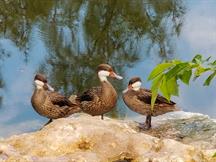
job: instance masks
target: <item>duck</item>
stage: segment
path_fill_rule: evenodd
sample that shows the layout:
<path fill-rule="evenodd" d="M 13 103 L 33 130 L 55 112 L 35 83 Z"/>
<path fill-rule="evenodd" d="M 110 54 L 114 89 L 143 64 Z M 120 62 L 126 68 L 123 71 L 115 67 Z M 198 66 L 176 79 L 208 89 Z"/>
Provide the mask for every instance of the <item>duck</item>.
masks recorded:
<path fill-rule="evenodd" d="M 140 124 L 140 128 L 145 130 L 149 130 L 151 127 L 151 118 L 152 116 L 156 116 L 164 114 L 168 112 L 177 111 L 180 109 L 176 108 L 176 103 L 172 101 L 169 101 L 164 97 L 160 95 L 157 96 L 153 110 L 151 110 L 151 100 L 152 94 L 151 90 L 143 88 L 141 88 L 142 82 L 140 78 L 141 77 L 134 77 L 132 78 L 131 78 L 126 89 L 123 92 L 123 93 L 122 97 L 125 104 L 133 111 L 142 115 L 145 115 L 146 117 L 145 123 L 144 124 Z"/>
<path fill-rule="evenodd" d="M 118 96 L 116 90 L 108 80 L 108 77 L 120 80 L 124 78 L 123 77 L 115 73 L 115 72 L 112 67 L 108 64 L 99 64 L 97 68 L 97 74 L 100 81 L 100 86 L 94 87 L 91 88 L 85 91 L 81 94 L 76 97 L 76 101 L 80 106 L 83 112 L 89 114 L 93 116 L 96 116 L 101 115 L 101 119 L 103 120 L 103 115 L 108 112 L 112 110 L 115 106 L 116 105 Z"/>
<path fill-rule="evenodd" d="M 45 125 L 49 124 L 50 123 L 55 119 L 66 117 L 70 116 L 70 115 L 81 111 L 80 107 L 75 103 L 73 103 L 66 97 L 57 92 L 55 92 L 53 88 L 48 84 L 46 77 L 42 74 L 39 73 L 35 75 L 34 79 L 35 89 L 31 98 L 31 103 L 35 111 L 42 116 L 43 116 L 49 119 L 49 120 Z"/>

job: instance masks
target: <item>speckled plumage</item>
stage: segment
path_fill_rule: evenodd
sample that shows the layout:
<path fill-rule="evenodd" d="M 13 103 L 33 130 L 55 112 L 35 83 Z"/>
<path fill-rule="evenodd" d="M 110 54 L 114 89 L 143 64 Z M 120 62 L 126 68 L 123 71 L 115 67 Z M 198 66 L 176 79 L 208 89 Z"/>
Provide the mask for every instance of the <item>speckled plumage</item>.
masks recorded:
<path fill-rule="evenodd" d="M 35 111 L 41 115 L 50 119 L 55 119 L 59 118 L 66 117 L 74 113 L 82 111 L 81 110 L 81 108 L 76 104 L 71 102 L 69 99 L 62 95 L 56 92 L 50 91 L 48 89 L 48 84 L 46 79 L 45 76 L 41 75 L 42 74 L 37 74 L 34 80 L 37 81 L 42 82 L 39 84 L 44 84 L 43 87 L 38 88 L 37 85 L 32 96 L 31 101 L 33 107 Z"/>
<path fill-rule="evenodd" d="M 102 115 L 102 120 L 103 118 L 103 114 L 104 114 L 112 110 L 115 106 L 117 101 L 117 96 L 118 98 L 116 91 L 112 85 L 107 79 L 107 77 L 110 77 L 118 79 L 122 79 L 122 77 L 117 75 L 113 70 L 113 69 L 110 65 L 106 64 L 100 64 L 97 69 L 98 76 L 100 80 L 101 84 L 100 86 L 91 88 L 80 95 L 76 98 L 77 103 L 79 103 L 80 107 L 81 107 L 83 112 L 87 113 L 94 116 L 97 115 Z"/>
<path fill-rule="evenodd" d="M 123 99 L 126 105 L 133 111 L 143 115 L 146 115 L 146 120 L 144 124 L 143 125 L 142 123 L 140 128 L 147 130 L 151 128 L 151 117 L 161 115 L 165 113 L 179 110 L 175 107 L 175 103 L 172 101 L 169 102 L 167 99 L 162 96 L 158 95 L 155 102 L 153 111 L 152 109 L 151 111 L 151 99 L 152 95 L 151 91 L 147 89 L 141 88 L 141 79 L 138 77 L 135 77 L 131 78 L 128 84 L 128 88 L 123 91 Z"/>
<path fill-rule="evenodd" d="M 83 112 L 93 115 L 93 116 L 98 115 L 102 115 L 112 110 L 116 104 L 117 100 L 117 94 L 115 90 L 112 85 L 107 81 L 103 81 L 105 82 L 101 82 L 101 86 L 99 87 L 94 87 L 84 92 L 82 95 L 78 96 L 76 100 L 80 103 L 81 109 L 82 107 Z"/>
<path fill-rule="evenodd" d="M 141 90 L 136 91 L 132 90 L 132 89 L 123 94 L 123 99 L 125 103 L 131 110 L 143 115 L 149 115 L 150 113 L 152 116 L 156 116 L 161 115 L 165 113 L 179 110 L 175 107 L 175 103 L 171 101 L 169 102 L 162 96 L 158 95 L 157 99 L 156 99 L 153 112 L 151 113 L 151 98 L 152 94 L 150 90 L 142 88 L 139 89 Z"/>
<path fill-rule="evenodd" d="M 41 89 L 36 89 L 34 92 L 34 93 L 31 100 L 32 105 L 36 112 L 43 116 L 44 116 L 50 119 L 55 119 L 69 116 L 70 115 L 77 112 L 80 112 L 81 110 L 78 105 L 76 105 L 72 103 L 65 97 L 55 92 L 52 92 Z"/>

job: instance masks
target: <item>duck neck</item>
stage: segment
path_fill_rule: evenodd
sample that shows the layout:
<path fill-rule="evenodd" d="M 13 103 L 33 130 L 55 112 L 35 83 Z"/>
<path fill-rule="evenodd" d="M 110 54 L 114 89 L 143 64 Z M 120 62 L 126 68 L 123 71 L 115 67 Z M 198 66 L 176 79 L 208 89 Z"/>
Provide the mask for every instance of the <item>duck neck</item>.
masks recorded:
<path fill-rule="evenodd" d="M 102 92 L 102 96 L 101 96 L 104 101 L 107 102 L 111 102 L 115 103 L 117 99 L 117 94 L 114 88 L 111 83 L 107 80 L 102 82 L 101 81 Z"/>
<path fill-rule="evenodd" d="M 38 105 L 42 104 L 45 100 L 46 96 L 45 98 L 46 95 L 44 90 L 42 89 L 38 89 L 36 88 L 33 94 L 32 99 L 32 104 L 34 105 Z"/>

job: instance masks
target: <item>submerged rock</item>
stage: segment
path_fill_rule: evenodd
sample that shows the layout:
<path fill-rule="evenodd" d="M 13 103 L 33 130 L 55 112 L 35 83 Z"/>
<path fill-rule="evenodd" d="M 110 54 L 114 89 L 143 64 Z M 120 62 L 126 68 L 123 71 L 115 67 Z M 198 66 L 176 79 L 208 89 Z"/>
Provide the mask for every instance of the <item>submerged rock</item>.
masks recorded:
<path fill-rule="evenodd" d="M 28 133 L 11 137 L 6 139 L 0 140 L 0 161 L 7 162 L 17 161 L 24 162 L 151 162 L 199 162 L 212 161 L 216 160 L 210 157 L 212 153 L 207 150 L 203 150 L 197 147 L 187 145 L 171 139 L 153 137 L 137 130 L 137 124 L 131 121 L 118 120 L 106 118 L 102 120 L 98 117 L 93 117 L 86 115 L 80 115 L 82 116 L 60 119 L 56 120 L 41 130 L 33 133 Z"/>

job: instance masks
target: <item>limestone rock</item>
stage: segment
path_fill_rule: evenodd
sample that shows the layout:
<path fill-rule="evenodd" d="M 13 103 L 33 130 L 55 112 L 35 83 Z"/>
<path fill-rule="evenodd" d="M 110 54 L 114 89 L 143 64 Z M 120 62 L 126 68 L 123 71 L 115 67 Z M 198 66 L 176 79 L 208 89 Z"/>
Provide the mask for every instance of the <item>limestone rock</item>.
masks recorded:
<path fill-rule="evenodd" d="M 183 143 L 192 145 L 196 147 L 199 147 L 203 149 L 216 149 L 216 120 L 210 118 L 206 115 L 201 114 L 197 113 L 183 112 L 184 111 L 180 112 L 168 113 L 167 114 L 160 116 L 156 117 L 153 121 L 153 127 L 154 128 L 149 131 L 145 132 L 146 133 L 159 138 L 169 138 L 174 139 Z"/>
<path fill-rule="evenodd" d="M 0 161 L 7 162 L 14 162 L 12 161 L 21 162 L 151 162 L 197 162 L 214 161 L 215 159 L 211 158 L 211 154 L 206 150 L 202 150 L 189 145 L 183 144 L 177 141 L 170 139 L 160 139 L 146 134 L 137 130 L 137 126 L 133 121 L 118 120 L 107 118 L 103 121 L 98 117 L 93 117 L 86 115 L 79 116 L 75 116 L 68 118 L 58 119 L 53 122 L 41 130 L 36 132 L 13 136 L 9 138 L 0 140 Z"/>

